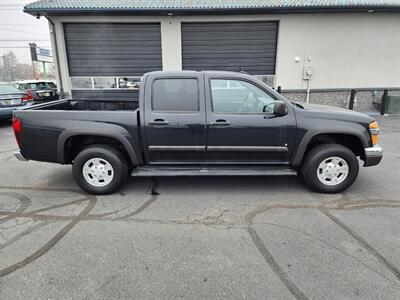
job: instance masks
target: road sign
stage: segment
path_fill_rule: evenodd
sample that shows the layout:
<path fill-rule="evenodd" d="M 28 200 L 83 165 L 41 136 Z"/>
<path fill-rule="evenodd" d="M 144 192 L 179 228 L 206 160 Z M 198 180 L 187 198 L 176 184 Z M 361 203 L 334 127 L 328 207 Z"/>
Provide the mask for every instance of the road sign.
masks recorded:
<path fill-rule="evenodd" d="M 45 48 L 39 47 L 34 43 L 30 43 L 29 46 L 30 44 L 31 55 L 32 61 L 36 61 L 53 63 L 53 61 L 52 50 Z"/>

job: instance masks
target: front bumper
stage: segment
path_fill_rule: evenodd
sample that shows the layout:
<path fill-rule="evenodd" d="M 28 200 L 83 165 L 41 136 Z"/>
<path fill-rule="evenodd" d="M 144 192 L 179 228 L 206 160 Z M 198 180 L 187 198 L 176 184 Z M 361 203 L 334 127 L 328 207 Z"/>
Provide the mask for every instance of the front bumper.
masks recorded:
<path fill-rule="evenodd" d="M 365 148 L 365 152 L 364 167 L 374 166 L 380 163 L 383 157 L 383 149 L 381 146 L 377 145 L 374 146 L 369 148 Z"/>
<path fill-rule="evenodd" d="M 14 156 L 20 161 L 28 161 L 28 159 L 24 157 L 20 151 L 18 150 L 16 151 L 14 151 Z"/>

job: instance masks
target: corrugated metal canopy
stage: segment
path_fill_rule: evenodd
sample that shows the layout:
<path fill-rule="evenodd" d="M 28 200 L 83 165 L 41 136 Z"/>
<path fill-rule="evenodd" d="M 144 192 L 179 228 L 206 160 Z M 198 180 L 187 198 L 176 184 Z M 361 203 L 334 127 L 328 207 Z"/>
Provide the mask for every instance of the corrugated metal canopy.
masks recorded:
<path fill-rule="evenodd" d="M 84 13 L 100 13 L 105 14 L 113 12 L 118 13 L 161 13 L 176 12 L 185 13 L 208 12 L 245 11 L 253 12 L 294 10 L 295 11 L 345 9 L 374 9 L 393 10 L 400 9 L 400 0 L 354 0 L 350 1 L 346 0 L 117 0 L 42 0 L 24 6 L 24 11 L 31 14 L 50 14 L 54 13 L 61 14 L 75 13 L 79 12 Z"/>

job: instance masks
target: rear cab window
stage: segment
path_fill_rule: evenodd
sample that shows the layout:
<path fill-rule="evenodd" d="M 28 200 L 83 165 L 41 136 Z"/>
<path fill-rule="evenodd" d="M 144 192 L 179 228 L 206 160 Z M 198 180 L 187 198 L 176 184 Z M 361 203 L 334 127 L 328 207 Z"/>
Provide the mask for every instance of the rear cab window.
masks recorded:
<path fill-rule="evenodd" d="M 153 84 L 152 98 L 151 105 L 152 111 L 159 112 L 177 112 L 196 113 L 200 111 L 199 98 L 199 84 L 197 78 L 162 78 L 160 79 L 156 79 Z"/>

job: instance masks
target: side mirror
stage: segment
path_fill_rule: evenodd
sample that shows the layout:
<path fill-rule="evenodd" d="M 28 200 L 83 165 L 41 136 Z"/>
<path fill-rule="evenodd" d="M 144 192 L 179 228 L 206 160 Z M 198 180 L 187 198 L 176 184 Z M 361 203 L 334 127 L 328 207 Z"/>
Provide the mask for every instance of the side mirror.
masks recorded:
<path fill-rule="evenodd" d="M 274 104 L 273 114 L 276 116 L 284 116 L 288 114 L 288 108 L 286 104 L 286 102 L 280 100 L 276 100 Z"/>

